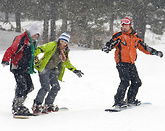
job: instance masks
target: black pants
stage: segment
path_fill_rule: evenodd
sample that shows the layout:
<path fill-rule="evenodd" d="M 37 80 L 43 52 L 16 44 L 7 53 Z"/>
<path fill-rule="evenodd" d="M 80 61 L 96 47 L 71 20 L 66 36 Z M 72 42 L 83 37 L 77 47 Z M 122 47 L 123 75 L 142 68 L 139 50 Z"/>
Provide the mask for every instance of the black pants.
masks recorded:
<path fill-rule="evenodd" d="M 127 95 L 127 98 L 128 102 L 134 101 L 138 92 L 138 90 L 141 85 L 142 84 L 137 71 L 135 64 L 127 63 L 117 63 L 117 66 L 116 66 L 118 70 L 120 79 L 121 81 L 119 86 L 117 90 L 117 92 L 114 98 L 115 98 L 115 104 L 117 104 L 123 101 L 123 99 L 124 99 L 127 88 L 128 87 L 129 87 Z"/>
<path fill-rule="evenodd" d="M 30 93 L 33 89 L 34 91 L 34 88 L 31 78 L 30 74 L 28 73 L 17 70 L 12 70 L 12 72 L 14 75 L 16 82 L 15 99 L 16 98 L 22 97 L 26 98 L 28 93 Z"/>

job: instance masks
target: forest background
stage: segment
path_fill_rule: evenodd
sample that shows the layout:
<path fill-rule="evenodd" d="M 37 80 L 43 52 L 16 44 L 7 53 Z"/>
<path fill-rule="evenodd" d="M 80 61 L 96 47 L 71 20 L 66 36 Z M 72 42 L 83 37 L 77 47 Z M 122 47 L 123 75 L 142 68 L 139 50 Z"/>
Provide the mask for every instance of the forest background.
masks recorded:
<path fill-rule="evenodd" d="M 70 33 L 72 37 L 71 42 L 73 44 L 77 44 L 84 47 L 89 48 L 96 49 L 100 49 L 106 41 L 110 39 L 112 34 L 117 31 L 116 27 L 120 28 L 120 20 L 126 16 L 130 17 L 132 21 L 133 28 L 137 31 L 139 36 L 144 39 L 145 35 L 147 29 L 158 35 L 162 35 L 165 31 L 165 4 L 164 0 L 110 0 L 29 0 L 0 0 L 0 21 L 4 24 L 11 24 L 11 28 L 9 30 L 18 32 L 22 32 L 21 22 L 30 20 L 39 21 L 43 21 L 42 37 L 40 44 L 55 40 L 62 32 L 66 32 Z M 61 28 L 57 28 L 56 21 L 61 19 L 62 23 Z M 15 21 L 16 25 L 14 27 L 11 23 L 11 21 Z M 0 26 L 0 30 L 6 30 L 1 25 Z"/>

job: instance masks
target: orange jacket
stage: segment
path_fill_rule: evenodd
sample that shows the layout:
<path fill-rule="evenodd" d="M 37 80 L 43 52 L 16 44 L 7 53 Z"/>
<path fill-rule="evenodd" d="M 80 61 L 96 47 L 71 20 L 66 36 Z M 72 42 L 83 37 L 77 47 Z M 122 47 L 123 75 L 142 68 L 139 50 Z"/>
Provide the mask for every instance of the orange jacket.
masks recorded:
<path fill-rule="evenodd" d="M 150 47 L 144 43 L 143 44 L 143 40 L 136 35 L 138 34 L 134 31 L 130 32 L 132 33 L 122 32 L 118 32 L 113 35 L 111 40 L 110 41 L 106 43 L 106 47 L 107 45 L 110 49 L 111 50 L 115 48 L 116 48 L 115 55 L 115 59 L 116 63 L 122 62 L 131 63 L 133 64 L 135 61 L 137 57 L 137 53 L 136 49 L 138 48 L 138 49 L 146 54 L 154 54 L 154 53 L 156 50 Z"/>

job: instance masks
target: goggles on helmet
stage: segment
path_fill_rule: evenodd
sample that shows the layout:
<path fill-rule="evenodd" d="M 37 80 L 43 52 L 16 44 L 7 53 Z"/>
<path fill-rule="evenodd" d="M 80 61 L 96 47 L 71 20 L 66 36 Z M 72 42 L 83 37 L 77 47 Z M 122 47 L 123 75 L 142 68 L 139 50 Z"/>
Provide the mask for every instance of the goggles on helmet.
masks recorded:
<path fill-rule="evenodd" d="M 130 20 L 126 19 L 122 19 L 121 24 L 131 24 Z"/>

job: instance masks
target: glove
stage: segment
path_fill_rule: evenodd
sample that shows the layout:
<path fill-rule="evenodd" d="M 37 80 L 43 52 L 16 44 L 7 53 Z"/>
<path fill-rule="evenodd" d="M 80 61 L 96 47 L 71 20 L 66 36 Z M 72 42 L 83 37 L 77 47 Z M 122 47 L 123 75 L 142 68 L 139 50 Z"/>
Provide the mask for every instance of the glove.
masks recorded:
<path fill-rule="evenodd" d="M 163 52 L 159 51 L 158 50 L 156 55 L 160 57 L 161 59 L 163 56 Z"/>
<path fill-rule="evenodd" d="M 6 66 L 9 65 L 9 63 L 5 61 L 2 61 L 1 63 L 4 68 Z"/>
<path fill-rule="evenodd" d="M 107 53 L 109 53 L 109 51 L 111 51 L 109 47 L 107 46 L 106 46 L 102 48 L 102 52 L 103 51 Z"/>
<path fill-rule="evenodd" d="M 34 63 L 36 64 L 39 60 L 38 56 L 35 56 L 34 59 Z"/>
<path fill-rule="evenodd" d="M 83 77 L 81 76 L 85 74 L 80 71 L 82 70 L 76 70 L 76 68 L 73 72 L 80 78 L 81 77 Z"/>

